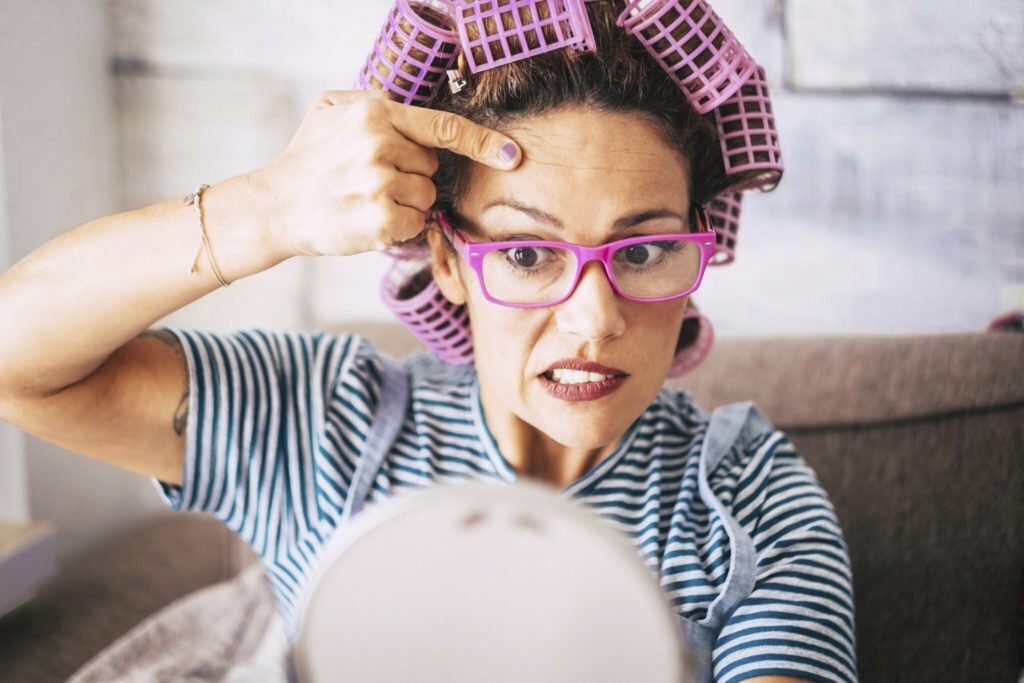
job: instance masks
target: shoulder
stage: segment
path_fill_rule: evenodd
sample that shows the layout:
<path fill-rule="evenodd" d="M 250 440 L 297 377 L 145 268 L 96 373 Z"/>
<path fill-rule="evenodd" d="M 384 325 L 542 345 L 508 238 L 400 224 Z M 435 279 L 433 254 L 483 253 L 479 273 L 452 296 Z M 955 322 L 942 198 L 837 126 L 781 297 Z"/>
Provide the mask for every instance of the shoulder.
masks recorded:
<path fill-rule="evenodd" d="M 474 364 L 460 365 L 450 365 L 437 358 L 432 352 L 420 351 L 401 360 L 400 365 L 413 385 L 431 384 L 439 386 L 463 384 L 472 380 L 475 375 L 475 368 Z"/>
<path fill-rule="evenodd" d="M 761 484 L 767 471 L 772 469 L 776 475 L 786 470 L 798 470 L 806 477 L 814 480 L 814 474 L 798 453 L 790 438 L 771 422 L 754 402 L 740 402 L 721 406 L 708 410 L 699 405 L 691 394 L 684 390 L 664 388 L 645 414 L 644 419 L 649 423 L 661 424 L 673 432 L 687 437 L 691 447 L 689 451 L 693 461 L 703 458 L 708 482 L 717 495 L 728 502 L 735 498 L 738 489 L 744 489 Z"/>

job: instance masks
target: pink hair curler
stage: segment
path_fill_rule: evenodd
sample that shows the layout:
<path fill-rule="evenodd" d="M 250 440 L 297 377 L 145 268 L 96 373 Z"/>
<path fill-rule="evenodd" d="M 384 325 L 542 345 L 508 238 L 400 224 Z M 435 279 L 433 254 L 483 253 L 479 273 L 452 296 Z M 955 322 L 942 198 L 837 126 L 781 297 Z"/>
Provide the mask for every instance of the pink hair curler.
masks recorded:
<path fill-rule="evenodd" d="M 740 217 L 742 210 L 742 203 L 743 193 L 739 191 L 728 191 L 713 198 L 707 208 L 713 228 L 716 233 L 717 249 L 709 264 L 717 266 L 729 264 L 735 259 L 735 251 Z"/>
<path fill-rule="evenodd" d="M 583 0 L 454 0 L 456 26 L 466 62 L 473 73 L 492 68 L 561 48 L 569 48 L 579 51 L 596 51 L 595 40 Z"/>
<path fill-rule="evenodd" d="M 690 372 L 702 363 L 710 352 L 714 341 L 714 330 L 709 318 L 702 314 L 691 299 L 688 303 L 684 316 L 684 326 L 688 320 L 695 319 L 699 321 L 699 328 L 695 341 L 677 353 L 668 373 L 668 378 L 678 378 Z"/>
<path fill-rule="evenodd" d="M 774 189 L 781 179 L 784 168 L 767 81 L 763 67 L 759 66 L 749 80 L 715 110 L 715 114 L 726 173 L 733 174 L 754 170 L 762 172 L 756 178 L 736 186 L 734 190 L 758 189 L 766 192 Z"/>
<path fill-rule="evenodd" d="M 757 67 L 756 62 L 705 0 L 667 0 L 663 2 L 648 0 L 627 0 L 626 6 L 617 19 L 617 25 L 636 37 L 668 74 L 672 76 L 697 112 L 703 115 L 716 108 L 736 92 L 750 77 Z"/>
<path fill-rule="evenodd" d="M 424 105 L 433 100 L 439 87 L 444 85 L 447 70 L 455 63 L 459 53 L 458 36 L 444 25 L 454 10 L 449 0 L 397 0 L 358 76 L 354 87 L 361 89 L 382 89 L 396 96 L 402 103 Z"/>
<path fill-rule="evenodd" d="M 381 281 L 381 297 L 385 304 L 407 328 L 444 362 L 454 365 L 468 364 L 473 361 L 473 349 L 468 315 L 465 306 L 453 304 L 445 298 L 432 277 L 429 262 L 421 259 L 411 260 L 396 259 Z"/>

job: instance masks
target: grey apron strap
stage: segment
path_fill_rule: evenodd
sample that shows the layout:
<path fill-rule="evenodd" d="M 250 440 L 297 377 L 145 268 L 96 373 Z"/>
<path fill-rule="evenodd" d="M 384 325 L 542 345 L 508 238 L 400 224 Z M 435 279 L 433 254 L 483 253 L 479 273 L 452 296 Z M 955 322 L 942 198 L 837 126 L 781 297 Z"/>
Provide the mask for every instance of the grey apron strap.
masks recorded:
<path fill-rule="evenodd" d="M 381 355 L 381 388 L 378 399 L 376 414 L 362 455 L 358 462 L 343 514 L 343 520 L 347 521 L 360 512 L 368 495 L 380 466 L 394 442 L 405 418 L 409 393 L 408 380 L 401 366 L 395 361 Z"/>
<path fill-rule="evenodd" d="M 722 591 L 709 607 L 706 617 L 696 622 L 681 618 L 680 623 L 688 644 L 697 660 L 698 675 L 696 681 L 712 681 L 711 660 L 718 633 L 738 606 L 753 590 L 756 573 L 756 554 L 751 537 L 737 522 L 710 488 L 709 477 L 739 439 L 746 443 L 758 434 L 771 429 L 771 425 L 750 401 L 721 407 L 714 411 L 701 449 L 698 472 L 699 492 L 704 503 L 717 514 L 722 521 L 730 541 L 730 562 L 726 581 Z"/>

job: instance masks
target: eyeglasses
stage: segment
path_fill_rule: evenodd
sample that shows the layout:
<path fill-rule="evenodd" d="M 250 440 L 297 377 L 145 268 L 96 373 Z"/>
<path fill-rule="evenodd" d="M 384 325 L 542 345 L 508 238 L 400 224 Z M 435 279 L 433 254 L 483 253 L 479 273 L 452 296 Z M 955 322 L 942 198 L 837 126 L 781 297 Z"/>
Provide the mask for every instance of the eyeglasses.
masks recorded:
<path fill-rule="evenodd" d="M 716 249 L 716 236 L 705 208 L 695 204 L 691 224 L 704 229 L 700 232 L 661 234 L 625 238 L 596 247 L 588 247 L 565 242 L 524 240 L 493 242 L 469 242 L 458 229 L 453 228 L 441 211 L 434 211 L 444 234 L 477 275 L 485 297 L 490 302 L 511 307 L 532 308 L 551 306 L 566 301 L 576 288 L 584 268 L 590 261 L 600 261 L 616 294 L 629 300 L 643 302 L 660 302 L 684 297 L 698 288 L 706 268 Z"/>

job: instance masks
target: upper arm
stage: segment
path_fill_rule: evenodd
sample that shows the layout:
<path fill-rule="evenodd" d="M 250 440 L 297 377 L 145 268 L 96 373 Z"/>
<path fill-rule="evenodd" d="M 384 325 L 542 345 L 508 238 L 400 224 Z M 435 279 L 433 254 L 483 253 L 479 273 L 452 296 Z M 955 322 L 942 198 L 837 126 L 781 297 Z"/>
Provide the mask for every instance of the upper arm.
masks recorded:
<path fill-rule="evenodd" d="M 20 400 L 5 408 L 5 419 L 28 432 L 67 449 L 142 475 L 154 477 L 170 483 L 180 483 L 185 445 L 185 426 L 189 404 L 189 374 L 183 353 L 177 338 L 168 331 L 148 331 L 114 351 L 99 368 L 78 382 L 48 396 Z"/>

